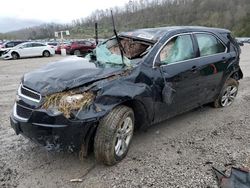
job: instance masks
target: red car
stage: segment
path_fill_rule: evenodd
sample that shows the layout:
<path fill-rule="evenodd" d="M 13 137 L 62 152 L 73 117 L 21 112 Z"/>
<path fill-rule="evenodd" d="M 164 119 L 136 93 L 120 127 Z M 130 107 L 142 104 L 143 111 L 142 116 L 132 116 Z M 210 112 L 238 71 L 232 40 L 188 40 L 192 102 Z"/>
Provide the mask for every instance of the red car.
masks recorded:
<path fill-rule="evenodd" d="M 66 42 L 63 44 L 58 44 L 55 50 L 56 55 L 57 54 L 61 54 L 61 49 L 63 45 L 64 47 L 66 50 L 66 52 L 68 48 L 69 49 L 71 45 L 71 43 L 66 43 Z"/>
<path fill-rule="evenodd" d="M 66 50 L 67 54 L 80 56 L 93 51 L 93 48 L 94 50 L 96 46 L 95 44 L 88 41 L 75 41 L 73 42 L 72 42 L 69 48 L 66 48 Z"/>

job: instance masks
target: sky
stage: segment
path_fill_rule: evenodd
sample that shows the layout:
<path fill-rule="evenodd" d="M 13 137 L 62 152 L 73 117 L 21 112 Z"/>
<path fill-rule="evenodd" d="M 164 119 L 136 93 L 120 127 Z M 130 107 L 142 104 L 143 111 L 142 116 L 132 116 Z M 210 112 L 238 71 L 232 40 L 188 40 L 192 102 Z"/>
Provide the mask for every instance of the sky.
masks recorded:
<path fill-rule="evenodd" d="M 129 0 L 61 0 L 63 1 L 57 0 L 39 0 L 41 1 L 33 0 L 1 0 L 0 21 L 0 32 L 5 32 L 11 30 L 16 30 L 17 27 L 18 29 L 24 25 L 18 22 L 23 22 L 27 21 L 27 27 L 35 25 L 39 23 L 49 22 L 64 23 L 68 23 L 75 19 L 79 18 L 83 18 L 88 16 L 94 11 L 98 9 L 104 9 L 113 7 L 118 6 L 122 6 L 129 2 Z M 16 19 L 16 23 L 12 21 Z"/>

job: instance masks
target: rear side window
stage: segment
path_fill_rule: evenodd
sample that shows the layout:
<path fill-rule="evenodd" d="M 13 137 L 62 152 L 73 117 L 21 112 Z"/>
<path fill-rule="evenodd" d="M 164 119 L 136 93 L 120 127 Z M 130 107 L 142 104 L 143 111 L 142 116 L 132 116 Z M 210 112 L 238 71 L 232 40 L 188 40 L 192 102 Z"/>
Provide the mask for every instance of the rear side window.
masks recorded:
<path fill-rule="evenodd" d="M 169 64 L 173 63 L 190 59 L 194 58 L 195 56 L 192 40 L 190 35 L 183 35 L 172 38 L 167 44 L 166 44 L 160 53 L 160 60 L 162 64 Z"/>
<path fill-rule="evenodd" d="M 23 42 L 14 42 L 14 46 L 21 44 Z"/>
<path fill-rule="evenodd" d="M 38 43 L 32 43 L 32 47 L 37 47 L 46 46 L 46 45 Z"/>
<path fill-rule="evenodd" d="M 225 52 L 226 48 L 217 38 L 212 35 L 208 34 L 195 34 L 197 39 L 198 44 L 200 52 L 200 56 L 206 56 Z"/>
<path fill-rule="evenodd" d="M 84 45 L 87 46 L 91 46 L 93 44 L 91 42 L 87 41 L 86 40 Z"/>

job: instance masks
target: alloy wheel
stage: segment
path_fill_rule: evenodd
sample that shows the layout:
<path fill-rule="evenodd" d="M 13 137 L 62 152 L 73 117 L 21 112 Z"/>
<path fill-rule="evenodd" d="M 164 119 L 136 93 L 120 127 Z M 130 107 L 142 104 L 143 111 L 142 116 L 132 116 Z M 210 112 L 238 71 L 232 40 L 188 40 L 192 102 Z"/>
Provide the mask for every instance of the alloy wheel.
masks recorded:
<path fill-rule="evenodd" d="M 227 87 L 224 92 L 221 98 L 221 104 L 223 107 L 231 105 L 235 98 L 237 94 L 238 89 L 236 88 L 238 87 L 234 86 L 230 85 L 232 86 L 227 86 Z"/>
<path fill-rule="evenodd" d="M 121 156 L 126 153 L 132 137 L 133 133 L 133 122 L 132 118 L 128 116 L 129 117 L 126 117 L 118 129 L 116 135 L 115 152 L 116 155 L 120 157 Z"/>

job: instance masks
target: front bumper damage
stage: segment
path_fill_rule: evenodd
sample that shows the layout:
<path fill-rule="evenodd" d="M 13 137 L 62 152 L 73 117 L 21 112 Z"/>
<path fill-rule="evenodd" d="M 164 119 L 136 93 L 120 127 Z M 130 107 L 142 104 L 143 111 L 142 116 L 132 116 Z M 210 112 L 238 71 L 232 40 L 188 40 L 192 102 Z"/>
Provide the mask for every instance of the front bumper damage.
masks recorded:
<path fill-rule="evenodd" d="M 20 134 L 28 138 L 49 150 L 59 151 L 63 150 L 72 152 L 77 151 L 81 151 L 81 156 L 87 156 L 89 149 L 89 144 L 96 129 L 97 122 L 91 121 L 86 122 L 79 120 L 70 120 L 64 117 L 62 113 L 54 115 L 50 114 L 45 110 L 34 110 L 31 114 L 29 118 L 25 119 L 17 115 L 16 110 L 17 104 L 14 105 L 12 116 L 11 114 L 10 118 L 11 126 L 15 131 L 17 135 Z"/>

